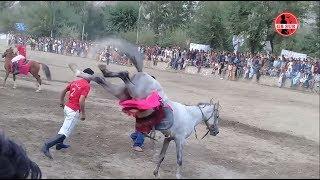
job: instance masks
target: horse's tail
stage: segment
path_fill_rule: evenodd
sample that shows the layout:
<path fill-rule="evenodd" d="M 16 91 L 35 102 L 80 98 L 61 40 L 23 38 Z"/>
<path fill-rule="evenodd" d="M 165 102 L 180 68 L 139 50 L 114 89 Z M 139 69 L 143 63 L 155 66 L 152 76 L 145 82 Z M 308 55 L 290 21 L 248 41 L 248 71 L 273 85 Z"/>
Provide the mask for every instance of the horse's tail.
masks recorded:
<path fill-rule="evenodd" d="M 51 75 L 51 73 L 49 67 L 45 64 L 41 63 L 42 69 L 46 76 L 47 80 L 51 81 L 52 80 Z"/>

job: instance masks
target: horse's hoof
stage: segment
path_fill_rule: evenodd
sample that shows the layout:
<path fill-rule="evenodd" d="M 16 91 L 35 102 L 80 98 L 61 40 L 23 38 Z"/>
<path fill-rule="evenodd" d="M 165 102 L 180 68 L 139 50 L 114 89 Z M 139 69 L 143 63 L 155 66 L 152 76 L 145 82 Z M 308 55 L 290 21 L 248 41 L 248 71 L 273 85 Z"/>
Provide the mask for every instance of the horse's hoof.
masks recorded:
<path fill-rule="evenodd" d="M 176 177 L 177 179 L 181 179 L 181 175 L 178 173 L 177 172 Z"/>
<path fill-rule="evenodd" d="M 106 70 L 106 65 L 104 64 L 99 64 L 98 67 L 100 70 Z"/>
<path fill-rule="evenodd" d="M 159 172 L 155 170 L 153 173 L 154 176 L 157 177 L 159 176 Z"/>

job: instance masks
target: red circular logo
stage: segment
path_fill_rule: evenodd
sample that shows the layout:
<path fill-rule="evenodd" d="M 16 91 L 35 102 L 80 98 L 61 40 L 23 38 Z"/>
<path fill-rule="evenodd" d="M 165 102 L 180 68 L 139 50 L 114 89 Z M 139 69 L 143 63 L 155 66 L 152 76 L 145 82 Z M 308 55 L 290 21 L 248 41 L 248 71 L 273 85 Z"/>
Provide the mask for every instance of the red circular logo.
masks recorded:
<path fill-rule="evenodd" d="M 274 21 L 274 25 L 276 32 L 283 36 L 290 36 L 294 34 L 297 31 L 299 24 L 297 17 L 293 14 L 289 12 L 283 12 L 276 17 Z"/>

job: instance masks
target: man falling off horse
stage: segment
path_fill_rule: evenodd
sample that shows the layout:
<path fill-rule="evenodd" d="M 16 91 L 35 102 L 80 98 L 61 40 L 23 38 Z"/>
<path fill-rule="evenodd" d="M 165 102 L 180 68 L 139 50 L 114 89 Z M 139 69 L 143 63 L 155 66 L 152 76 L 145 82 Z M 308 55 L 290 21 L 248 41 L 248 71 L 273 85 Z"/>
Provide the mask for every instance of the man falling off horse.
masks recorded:
<path fill-rule="evenodd" d="M 135 132 L 130 136 L 133 141 L 132 149 L 139 152 L 143 151 L 144 136 L 151 138 L 148 134 L 150 133 L 152 129 L 157 130 L 164 130 L 168 129 L 172 126 L 173 122 L 173 113 L 171 107 L 166 104 L 167 97 L 163 94 L 162 89 L 159 90 L 155 89 L 149 93 L 147 97 L 141 99 L 133 98 L 128 91 L 128 88 L 124 85 L 115 86 L 101 78 L 97 77 L 95 79 L 92 75 L 91 77 L 86 74 L 80 72 L 75 64 L 70 64 L 69 66 L 72 71 L 75 72 L 76 76 L 88 79 L 92 79 L 96 82 L 101 85 L 113 94 L 120 100 L 118 104 L 122 107 L 122 111 L 131 116 L 135 118 L 136 122 L 135 128 Z M 106 69 L 106 65 L 99 65 L 99 68 L 103 74 L 104 77 L 120 77 L 124 81 L 130 81 L 128 73 L 124 71 L 119 73 L 112 72 Z M 152 75 L 151 78 L 156 79 Z"/>
<path fill-rule="evenodd" d="M 48 157 L 52 159 L 49 149 L 55 145 L 57 150 L 70 147 L 69 145 L 66 145 L 62 142 L 68 137 L 69 137 L 75 126 L 78 123 L 79 119 L 85 120 L 86 116 L 85 111 L 85 100 L 90 90 L 90 80 L 83 78 L 78 78 L 72 82 L 62 91 L 60 99 L 60 106 L 64 108 L 65 119 L 63 124 L 58 133 L 57 136 L 45 143 L 42 148 L 42 152 Z M 89 67 L 82 72 L 86 74 L 93 75 L 94 73 Z M 65 94 L 69 91 L 70 93 L 68 102 L 64 103 Z"/>

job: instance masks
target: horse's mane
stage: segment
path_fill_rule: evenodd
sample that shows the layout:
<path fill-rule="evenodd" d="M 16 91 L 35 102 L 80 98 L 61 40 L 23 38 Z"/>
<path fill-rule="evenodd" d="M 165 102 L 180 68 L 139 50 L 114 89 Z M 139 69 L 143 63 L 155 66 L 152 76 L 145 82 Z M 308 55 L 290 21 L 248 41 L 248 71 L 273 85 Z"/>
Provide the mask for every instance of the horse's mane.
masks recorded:
<path fill-rule="evenodd" d="M 214 104 L 199 102 L 201 103 L 195 104 L 197 105 L 184 104 L 186 106 L 196 106 L 205 105 L 205 106 L 209 105 L 213 105 Z"/>

